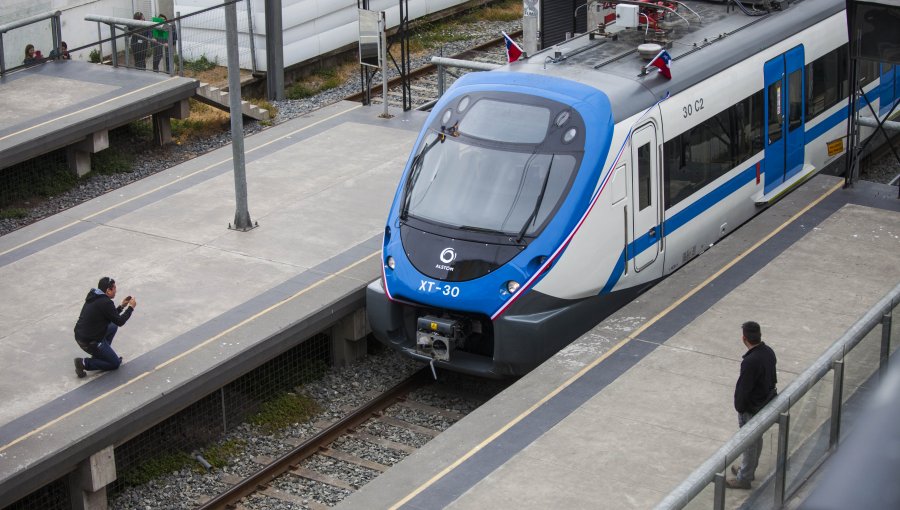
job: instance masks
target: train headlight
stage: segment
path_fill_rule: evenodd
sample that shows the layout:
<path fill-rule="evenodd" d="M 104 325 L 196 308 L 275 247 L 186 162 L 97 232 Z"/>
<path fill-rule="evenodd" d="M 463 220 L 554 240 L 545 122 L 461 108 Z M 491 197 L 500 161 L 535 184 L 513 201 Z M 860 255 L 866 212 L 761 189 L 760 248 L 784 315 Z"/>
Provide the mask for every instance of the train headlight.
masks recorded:
<path fill-rule="evenodd" d="M 565 132 L 562 139 L 563 143 L 569 143 L 576 137 L 577 133 L 577 129 L 573 127 L 572 127 Z"/>
<path fill-rule="evenodd" d="M 386 264 L 392 271 L 395 267 L 395 261 L 393 257 L 392 256 L 388 256 L 386 260 Z"/>
<path fill-rule="evenodd" d="M 519 283 L 513 280 L 511 280 L 506 283 L 506 289 L 510 294 L 514 294 L 520 287 Z"/>

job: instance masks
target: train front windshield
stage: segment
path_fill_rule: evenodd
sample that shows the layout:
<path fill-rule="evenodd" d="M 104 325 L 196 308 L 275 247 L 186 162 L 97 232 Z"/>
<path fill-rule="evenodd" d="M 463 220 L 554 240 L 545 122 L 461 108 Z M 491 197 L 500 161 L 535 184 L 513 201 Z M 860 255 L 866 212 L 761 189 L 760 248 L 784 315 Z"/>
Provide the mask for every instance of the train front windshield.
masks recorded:
<path fill-rule="evenodd" d="M 557 103 L 532 105 L 501 101 L 491 98 L 469 99 L 465 96 L 441 115 L 439 125 L 433 126 L 425 137 L 414 160 L 405 187 L 402 215 L 459 229 L 499 233 L 516 237 L 533 236 L 539 232 L 565 197 L 580 161 L 583 136 L 579 117 Z"/>

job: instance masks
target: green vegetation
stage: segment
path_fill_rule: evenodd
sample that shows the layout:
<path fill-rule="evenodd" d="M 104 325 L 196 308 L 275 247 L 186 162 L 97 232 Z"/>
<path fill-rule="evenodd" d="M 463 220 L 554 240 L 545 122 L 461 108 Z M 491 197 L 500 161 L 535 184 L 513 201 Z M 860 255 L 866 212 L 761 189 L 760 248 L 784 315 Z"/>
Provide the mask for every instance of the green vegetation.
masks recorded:
<path fill-rule="evenodd" d="M 423 30 L 415 32 L 410 39 L 409 49 L 412 53 L 416 53 L 438 48 L 445 44 L 468 39 L 467 35 L 456 29 L 457 24 L 452 21 L 434 23 L 428 26 Z"/>
<path fill-rule="evenodd" d="M 205 137 L 220 133 L 228 129 L 230 125 L 230 117 L 227 113 L 195 100 L 190 99 L 190 115 L 185 119 L 171 119 L 172 134 L 176 144 L 181 144 L 193 139 Z"/>
<path fill-rule="evenodd" d="M 205 55 L 201 55 L 199 58 L 193 61 L 185 59 L 183 68 L 188 71 L 199 72 L 207 71 L 218 67 L 218 56 L 211 61 Z"/>
<path fill-rule="evenodd" d="M 91 155 L 91 172 L 103 175 L 110 175 L 120 173 L 128 173 L 132 172 L 132 166 L 134 157 L 133 152 L 125 150 L 118 146 L 111 146 L 106 149 Z"/>
<path fill-rule="evenodd" d="M 461 21 L 468 23 L 480 21 L 503 22 L 509 22 L 519 20 L 523 17 L 523 3 L 519 0 L 505 0 L 471 11 L 462 17 Z"/>
<path fill-rule="evenodd" d="M 248 419 L 249 423 L 256 425 L 265 431 L 271 433 L 295 423 L 307 421 L 320 410 L 319 405 L 309 397 L 290 392 L 285 392 L 262 404 L 259 411 Z"/>
<path fill-rule="evenodd" d="M 245 449 L 246 443 L 241 440 L 231 439 L 226 441 L 212 445 L 203 449 L 201 453 L 204 458 L 215 468 L 220 469 L 227 466 L 229 459 L 234 458 Z"/>
<path fill-rule="evenodd" d="M 277 109 L 273 104 L 266 100 L 261 98 L 249 98 L 248 101 L 252 104 L 269 112 L 270 119 L 274 119 L 277 113 Z"/>
<path fill-rule="evenodd" d="M 101 57 L 100 52 L 96 49 L 92 49 L 89 54 L 89 61 L 92 63 L 100 63 L 101 61 Z"/>
<path fill-rule="evenodd" d="M 318 70 L 312 75 L 292 85 L 286 89 L 286 97 L 289 99 L 301 99 L 309 97 L 326 90 L 338 87 L 343 83 L 348 75 L 335 68 L 327 68 Z"/>
<path fill-rule="evenodd" d="M 178 451 L 174 452 L 163 453 L 138 464 L 127 470 L 119 476 L 122 482 L 125 487 L 132 486 L 141 485 L 170 473 L 181 470 L 197 462 L 191 456 L 184 452 Z"/>
<path fill-rule="evenodd" d="M 0 219 L 16 219 L 23 218 L 27 217 L 28 213 L 27 209 L 22 208 L 18 207 L 12 207 L 4 209 L 0 209 Z"/>

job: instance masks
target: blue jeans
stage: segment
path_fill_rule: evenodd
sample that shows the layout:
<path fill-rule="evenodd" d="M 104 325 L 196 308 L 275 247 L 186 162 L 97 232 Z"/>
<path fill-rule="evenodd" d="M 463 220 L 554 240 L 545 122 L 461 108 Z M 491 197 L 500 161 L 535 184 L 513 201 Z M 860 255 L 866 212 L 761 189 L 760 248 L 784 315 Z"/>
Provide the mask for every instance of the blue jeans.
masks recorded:
<path fill-rule="evenodd" d="M 109 323 L 105 337 L 101 340 L 91 345 L 91 348 L 85 350 L 93 357 L 84 359 L 84 368 L 89 371 L 98 370 L 115 370 L 120 367 L 121 361 L 116 352 L 112 349 L 111 344 L 118 328 L 117 324 Z"/>
<path fill-rule="evenodd" d="M 758 465 L 762 450 L 763 442 L 762 435 L 759 440 L 752 444 L 744 451 L 740 467 L 736 476 L 739 481 L 753 481 L 755 477 L 755 471 Z M 754 414 L 746 413 L 738 413 L 738 422 L 740 427 L 742 427 L 753 418 Z"/>

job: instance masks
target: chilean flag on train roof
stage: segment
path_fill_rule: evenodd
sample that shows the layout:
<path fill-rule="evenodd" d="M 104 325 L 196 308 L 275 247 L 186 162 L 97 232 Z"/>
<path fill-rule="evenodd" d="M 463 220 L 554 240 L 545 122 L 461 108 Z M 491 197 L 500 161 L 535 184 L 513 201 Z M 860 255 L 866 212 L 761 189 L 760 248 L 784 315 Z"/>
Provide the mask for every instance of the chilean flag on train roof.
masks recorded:
<path fill-rule="evenodd" d="M 659 52 L 645 67 L 645 70 L 652 65 L 658 68 L 658 72 L 662 74 L 667 79 L 671 79 L 671 72 L 669 65 L 671 61 L 671 57 L 665 49 Z"/>
<path fill-rule="evenodd" d="M 506 50 L 508 61 L 510 63 L 517 61 L 521 57 L 523 53 L 522 49 L 513 41 L 509 35 L 502 31 L 502 34 L 505 40 Z"/>

